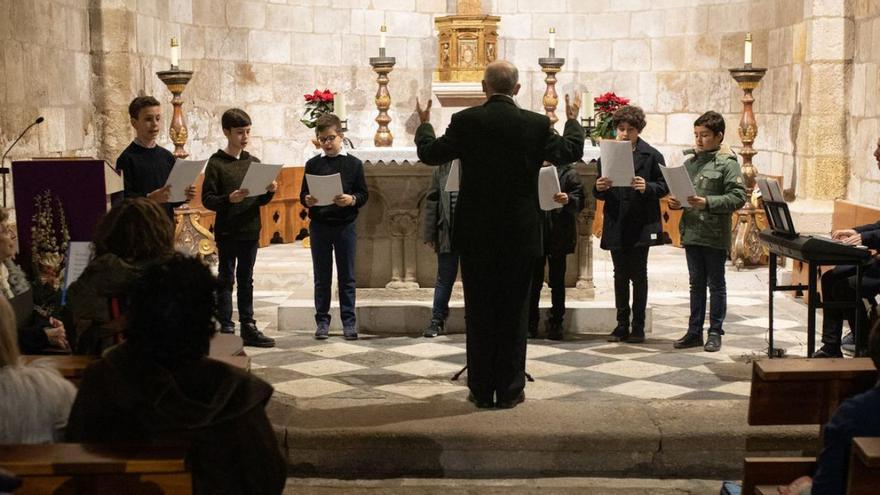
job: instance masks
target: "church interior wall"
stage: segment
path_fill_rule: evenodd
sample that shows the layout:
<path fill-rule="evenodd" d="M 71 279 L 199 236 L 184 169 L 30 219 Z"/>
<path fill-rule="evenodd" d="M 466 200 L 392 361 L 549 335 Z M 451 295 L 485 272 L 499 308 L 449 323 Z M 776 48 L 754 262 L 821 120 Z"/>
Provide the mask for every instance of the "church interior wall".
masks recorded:
<path fill-rule="evenodd" d="M 880 172 L 872 155 L 880 135 L 880 94 L 877 89 L 880 78 L 880 11 L 880 2 L 865 0 L 856 2 L 854 15 L 855 35 L 855 50 L 852 67 L 852 92 L 849 104 L 849 153 L 852 158 L 848 180 L 847 199 L 873 205 L 880 205 Z"/>

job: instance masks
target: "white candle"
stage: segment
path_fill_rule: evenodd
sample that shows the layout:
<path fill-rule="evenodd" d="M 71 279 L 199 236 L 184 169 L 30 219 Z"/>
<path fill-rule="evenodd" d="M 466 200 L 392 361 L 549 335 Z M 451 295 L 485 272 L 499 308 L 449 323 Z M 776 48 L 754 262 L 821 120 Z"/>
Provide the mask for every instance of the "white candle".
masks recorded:
<path fill-rule="evenodd" d="M 386 48 L 386 33 L 387 29 L 385 25 L 382 25 L 380 29 L 380 39 L 379 48 L 382 49 Z"/>
<path fill-rule="evenodd" d="M 180 48 L 179 43 L 176 38 L 172 37 L 171 40 L 171 65 L 175 67 L 179 66 Z"/>
<path fill-rule="evenodd" d="M 549 33 L 549 48 L 551 49 L 555 49 L 556 33 L 556 32 L 555 28 L 551 27 Z"/>
<path fill-rule="evenodd" d="M 744 65 L 752 65 L 752 37 L 751 33 L 747 33 L 746 36 L 744 46 Z"/>
<path fill-rule="evenodd" d="M 334 93 L 334 112 L 337 117 L 342 121 L 347 120 L 347 114 L 344 94 Z"/>
<path fill-rule="evenodd" d="M 582 118 L 587 118 L 592 117 L 593 111 L 593 98 L 591 93 L 588 91 L 582 93 L 581 102 L 581 114 Z"/>

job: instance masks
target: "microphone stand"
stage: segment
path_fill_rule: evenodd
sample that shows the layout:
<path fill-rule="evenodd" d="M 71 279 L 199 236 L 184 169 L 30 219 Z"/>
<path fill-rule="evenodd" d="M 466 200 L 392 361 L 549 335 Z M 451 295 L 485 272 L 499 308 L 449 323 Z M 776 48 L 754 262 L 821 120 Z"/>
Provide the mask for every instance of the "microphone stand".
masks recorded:
<path fill-rule="evenodd" d="M 10 172 L 10 168 L 6 166 L 6 158 L 11 150 L 28 131 L 34 126 L 43 122 L 44 118 L 39 116 L 36 120 L 25 128 L 7 149 L 0 159 L 0 175 L 2 175 L 2 190 L 3 188 L 2 198 L 3 208 L 7 208 L 7 177 Z"/>

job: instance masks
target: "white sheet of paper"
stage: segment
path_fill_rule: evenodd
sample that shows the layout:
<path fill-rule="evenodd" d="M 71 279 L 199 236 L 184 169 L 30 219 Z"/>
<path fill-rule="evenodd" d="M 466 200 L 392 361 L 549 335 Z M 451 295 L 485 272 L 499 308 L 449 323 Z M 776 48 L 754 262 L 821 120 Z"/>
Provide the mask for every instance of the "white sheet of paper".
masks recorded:
<path fill-rule="evenodd" d="M 446 182 L 444 190 L 446 192 L 455 192 L 459 191 L 460 183 L 460 167 L 459 169 L 460 160 L 456 159 L 452 161 L 452 162 Z"/>
<path fill-rule="evenodd" d="M 542 210 L 547 211 L 562 207 L 563 206 L 553 200 L 553 196 L 557 193 L 561 192 L 560 184 L 558 178 L 558 173 L 556 167 L 551 165 L 542 167 L 539 172 L 539 179 L 538 183 L 539 195 L 539 203 Z"/>
<path fill-rule="evenodd" d="M 199 174 L 205 168 L 206 160 L 198 161 L 192 161 L 177 159 L 170 173 L 165 185 L 171 185 L 171 193 L 169 199 L 170 203 L 182 202 L 186 200 L 185 193 L 186 188 L 194 184 Z"/>
<path fill-rule="evenodd" d="M 330 175 L 321 175 L 305 174 L 310 195 L 317 200 L 316 206 L 327 206 L 333 204 L 333 197 L 343 194 L 341 175 L 337 173 Z"/>
<path fill-rule="evenodd" d="M 83 272 L 90 261 L 91 253 L 91 242 L 71 241 L 68 246 L 67 261 L 67 266 L 65 271 L 64 286 L 65 291 L 74 281 L 76 281 Z"/>
<path fill-rule="evenodd" d="M 634 176 L 634 168 L 632 144 L 628 141 L 602 140 L 600 146 L 602 177 L 609 178 L 612 182 L 612 187 L 630 187 Z"/>
<path fill-rule="evenodd" d="M 258 196 L 267 193 L 266 189 L 277 176 L 283 166 L 280 164 L 268 164 L 252 162 L 249 167 L 241 184 L 238 189 L 248 189 L 249 192 L 248 197 Z"/>
<path fill-rule="evenodd" d="M 667 184 L 672 195 L 678 200 L 682 207 L 687 208 L 691 206 L 685 198 L 696 195 L 695 189 L 685 167 L 684 166 L 670 167 L 660 166 L 661 172 Z"/>

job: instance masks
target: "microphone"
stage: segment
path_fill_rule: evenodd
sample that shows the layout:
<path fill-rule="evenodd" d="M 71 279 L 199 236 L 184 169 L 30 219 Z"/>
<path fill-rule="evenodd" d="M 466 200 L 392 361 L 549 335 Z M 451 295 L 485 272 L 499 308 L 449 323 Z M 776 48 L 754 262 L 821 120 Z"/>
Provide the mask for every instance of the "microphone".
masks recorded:
<path fill-rule="evenodd" d="M 10 170 L 5 165 L 5 160 L 7 156 L 11 150 L 19 141 L 32 127 L 41 123 L 45 120 L 43 116 L 39 116 L 38 118 L 24 129 L 7 149 L 0 160 L 0 165 L 3 165 L 0 168 L 0 174 L 8 174 Z"/>
<path fill-rule="evenodd" d="M 12 149 L 19 141 L 32 127 L 41 123 L 45 120 L 41 115 L 35 121 L 30 124 L 22 131 L 5 152 L 0 159 L 0 175 L 2 175 L 2 200 L 3 208 L 7 208 L 7 176 L 10 172 L 10 168 L 5 166 L 5 161 L 7 156 Z"/>

